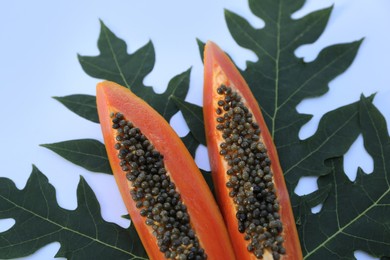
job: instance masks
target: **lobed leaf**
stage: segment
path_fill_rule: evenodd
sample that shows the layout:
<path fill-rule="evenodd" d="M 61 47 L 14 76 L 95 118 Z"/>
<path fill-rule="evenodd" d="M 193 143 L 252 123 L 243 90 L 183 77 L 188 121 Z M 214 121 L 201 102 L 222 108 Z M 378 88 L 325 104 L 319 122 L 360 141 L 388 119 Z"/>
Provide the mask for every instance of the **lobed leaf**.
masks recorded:
<path fill-rule="evenodd" d="M 76 95 L 72 95 L 61 97 L 52 97 L 55 99 L 60 102 L 66 107 L 73 112 L 82 117 L 95 123 L 99 123 L 99 121 L 96 104 L 96 98 L 95 96 L 79 94 L 74 94 Z"/>
<path fill-rule="evenodd" d="M 328 90 L 328 83 L 347 69 L 352 62 L 359 48 L 361 41 L 330 46 L 321 51 L 317 58 L 313 61 L 308 63 L 296 57 L 294 53 L 295 49 L 301 45 L 310 43 L 316 40 L 324 30 L 332 9 L 328 8 L 311 13 L 300 19 L 292 20 L 291 15 L 303 5 L 304 1 L 280 0 L 273 1 L 263 0 L 257 1 L 249 0 L 250 10 L 265 22 L 265 27 L 260 29 L 253 28 L 245 19 L 230 11 L 224 11 L 229 30 L 238 44 L 253 51 L 260 59 L 256 62 L 248 62 L 247 67 L 242 73 L 258 102 L 260 106 L 278 151 L 280 160 L 291 197 L 296 196 L 293 192 L 301 176 L 318 176 L 326 174 L 330 171 L 323 163 L 325 159 L 338 156 L 345 152 L 355 139 L 359 131 L 357 104 L 336 110 L 324 117 L 316 134 L 308 140 L 300 141 L 298 133 L 302 126 L 310 120 L 311 116 L 297 113 L 296 106 L 304 99 L 325 94 Z M 292 198 L 298 201 L 294 206 L 299 205 L 299 198 Z"/>
<path fill-rule="evenodd" d="M 320 176 L 328 174 L 330 170 L 323 162 L 327 159 L 342 155 L 347 152 L 349 148 L 356 139 L 360 133 L 359 112 L 359 101 L 348 105 L 344 106 L 325 114 L 321 119 L 316 133 L 311 137 L 305 140 L 288 143 L 278 147 L 278 152 L 284 163 L 283 167 L 286 180 L 291 189 L 293 188 L 302 176 Z M 373 97 L 369 97 L 367 102 L 371 101 Z M 292 194 L 292 197 L 297 196 Z"/>
<path fill-rule="evenodd" d="M 354 259 L 353 254 L 355 250 L 362 250 L 376 257 L 386 258 L 390 256 L 390 212 L 390 140 L 385 121 L 383 117 L 370 101 L 362 97 L 359 104 L 359 118 L 363 135 L 365 148 L 374 160 L 374 171 L 368 174 L 359 169 L 355 181 L 351 182 L 343 171 L 343 158 L 339 157 L 327 160 L 326 165 L 332 169 L 331 174 L 319 178 L 319 187 L 327 186 L 331 183 L 331 191 L 324 203 L 321 211 L 317 214 L 307 214 L 300 231 L 302 235 L 306 254 L 305 259 L 342 259 Z M 310 239 L 305 238 L 310 235 Z"/>
<path fill-rule="evenodd" d="M 98 41 L 98 48 L 100 52 L 100 55 L 94 57 L 78 55 L 79 62 L 86 73 L 93 77 L 113 81 L 134 91 L 138 88 L 144 88 L 143 80 L 153 69 L 155 61 L 154 47 L 150 41 L 144 46 L 132 54 L 130 56 L 127 52 L 127 45 L 123 40 L 114 35 L 112 31 L 108 29 L 106 25 L 101 21 L 101 29 Z"/>
<path fill-rule="evenodd" d="M 42 144 L 41 146 L 45 147 L 51 150 L 69 161 L 86 169 L 93 172 L 100 172 L 105 173 L 112 174 L 111 168 L 108 159 L 105 147 L 102 143 L 96 140 L 92 139 L 80 139 L 78 140 L 72 140 L 49 144 Z"/>
<path fill-rule="evenodd" d="M 96 78 L 113 81 L 132 90 L 135 94 L 143 99 L 155 109 L 168 121 L 179 110 L 171 99 L 174 96 L 185 100 L 189 87 L 190 69 L 178 75 L 171 79 L 165 92 L 161 94 L 155 93 L 152 88 L 143 84 L 143 80 L 153 69 L 155 62 L 155 56 L 153 44 L 149 42 L 144 46 L 132 54 L 127 54 L 127 46 L 126 42 L 119 38 L 101 21 L 101 29 L 98 41 L 98 48 L 101 53 L 97 56 L 78 56 L 80 64 L 86 73 L 91 76 Z M 87 119 L 91 120 L 90 115 Z"/>
<path fill-rule="evenodd" d="M 372 108 L 371 98 L 364 98 L 358 103 L 351 104 L 327 113 L 320 122 L 317 132 L 312 137 L 301 141 L 298 134 L 300 129 L 312 116 L 297 113 L 296 107 L 303 99 L 324 95 L 327 91 L 329 82 L 342 73 L 346 71 L 354 59 L 362 41 L 334 45 L 324 48 L 313 62 L 305 62 L 294 55 L 294 51 L 300 46 L 316 41 L 326 27 L 332 8 L 327 8 L 311 13 L 300 19 L 292 19 L 291 15 L 303 5 L 304 1 L 280 0 L 273 1 L 265 0 L 249 0 L 250 10 L 265 22 L 265 27 L 260 29 L 253 28 L 245 19 L 230 11 L 225 12 L 226 21 L 233 37 L 240 46 L 252 50 L 260 59 L 256 62 L 247 62 L 247 67 L 242 73 L 260 105 L 266 121 L 278 150 L 280 160 L 291 197 L 305 258 L 316 259 L 353 259 L 353 250 L 362 250 L 377 256 L 387 256 L 389 245 L 388 221 L 382 217 L 390 212 L 382 206 L 380 211 L 370 211 L 370 216 L 363 217 L 359 202 L 365 196 L 373 198 L 369 193 L 370 188 L 374 191 L 374 182 L 386 183 L 386 177 L 365 176 L 364 183 L 372 182 L 371 186 L 363 188 L 361 184 L 350 184 L 344 175 L 342 163 L 337 159 L 345 153 L 361 132 L 363 111 L 362 104 Z M 309 196 L 299 197 L 293 192 L 301 176 L 320 176 L 320 189 Z M 379 125 L 381 129 L 386 129 L 377 113 L 372 113 L 363 121 L 371 121 L 372 126 Z M 346 214 L 344 221 L 356 220 L 353 230 L 344 233 L 344 226 L 339 223 L 342 214 Z M 324 201 L 324 206 L 320 214 L 312 214 L 310 210 L 314 205 Z M 380 143 L 388 143 L 388 134 L 372 130 L 383 139 Z M 376 145 L 383 148 L 376 150 L 376 154 L 384 161 L 385 149 L 380 145 Z M 386 174 L 386 168 L 378 168 L 376 171 Z M 371 226 L 376 231 L 375 236 L 370 230 Z M 353 199 L 353 206 L 347 203 Z M 381 190 L 386 192 L 387 185 Z M 330 206 L 331 201 L 336 208 Z M 355 197 L 356 192 L 361 195 Z"/>
<path fill-rule="evenodd" d="M 77 201 L 78 205 L 75 210 L 66 210 L 58 206 L 55 195 L 55 190 L 46 177 L 34 166 L 30 177 L 24 189 L 18 190 L 13 182 L 6 178 L 0 178 L 0 219 L 11 218 L 15 219 L 15 225 L 8 230 L 0 233 L 0 259 L 8 259 L 26 256 L 31 254 L 47 244 L 58 241 L 61 246 L 55 257 L 64 257 L 68 259 L 147 259 L 142 246 L 134 237 L 130 236 L 128 230 L 115 224 L 104 221 L 101 215 L 99 204 L 93 192 L 82 177 L 77 188 Z"/>
<path fill-rule="evenodd" d="M 189 88 L 190 75 L 191 71 L 189 68 L 188 70 L 176 76 L 171 79 L 165 92 L 158 95 L 154 93 L 144 94 L 140 95 L 144 100 L 156 110 L 169 122 L 172 116 L 178 112 L 179 110 L 174 101 L 173 98 L 185 99 Z"/>

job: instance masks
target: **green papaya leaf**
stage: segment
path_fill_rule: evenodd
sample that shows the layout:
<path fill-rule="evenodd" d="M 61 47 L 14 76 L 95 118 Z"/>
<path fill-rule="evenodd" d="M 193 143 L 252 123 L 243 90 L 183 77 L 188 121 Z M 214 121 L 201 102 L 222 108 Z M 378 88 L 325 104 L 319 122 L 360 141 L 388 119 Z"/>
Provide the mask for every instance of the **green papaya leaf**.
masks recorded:
<path fill-rule="evenodd" d="M 134 259 L 148 259 L 148 257 L 144 247 L 136 230 L 134 225 L 130 225 L 128 229 L 128 235 L 130 238 L 131 244 L 131 248 L 129 252 L 136 256 Z M 127 215 L 129 220 L 131 220 L 129 216 L 130 215 Z"/>
<path fill-rule="evenodd" d="M 305 176 L 319 176 L 329 174 L 329 168 L 324 166 L 324 161 L 330 158 L 342 155 L 346 153 L 352 144 L 360 134 L 359 111 L 359 101 L 348 105 L 344 106 L 329 112 L 324 115 L 320 121 L 318 128 L 315 134 L 306 140 L 289 143 L 278 147 L 278 152 L 280 157 L 284 158 L 284 174 L 287 182 L 290 188 L 294 188 L 300 177 Z M 367 98 L 367 102 L 372 101 L 373 96 Z"/>
<path fill-rule="evenodd" d="M 96 78 L 113 81 L 132 90 L 137 95 L 143 99 L 155 109 L 156 109 L 168 122 L 174 114 L 178 112 L 178 109 L 170 97 L 175 96 L 184 100 L 186 96 L 189 88 L 190 69 L 178 75 L 171 79 L 165 92 L 161 94 L 155 93 L 151 87 L 147 87 L 143 83 L 144 78 L 152 71 L 155 63 L 155 56 L 153 44 L 150 42 L 143 47 L 132 54 L 127 54 L 127 44 L 123 40 L 119 38 L 101 21 L 101 30 L 98 42 L 98 47 L 100 52 L 99 56 L 92 57 L 79 55 L 79 61 L 82 67 L 87 74 Z"/>
<path fill-rule="evenodd" d="M 52 97 L 55 99 L 60 102 L 66 107 L 73 112 L 82 117 L 95 123 L 99 123 L 99 121 L 96 104 L 96 97 L 94 96 L 89 95 L 75 94 L 76 95 L 72 95 L 61 97 Z"/>
<path fill-rule="evenodd" d="M 142 81 L 153 68 L 155 62 L 153 45 L 149 43 L 131 55 L 127 54 L 127 46 L 125 42 L 114 34 L 101 21 L 101 30 L 98 45 L 101 54 L 95 57 L 83 56 L 79 55 L 79 60 L 85 72 L 93 77 L 110 80 L 129 88 L 154 108 L 168 121 L 179 110 L 173 98 L 184 100 L 189 89 L 190 69 L 172 78 L 168 84 L 166 91 L 161 94 L 155 93 L 151 87 L 147 87 L 142 84 Z M 42 146 L 47 147 L 66 159 L 90 171 L 107 173 L 112 174 L 103 144 L 95 140 L 86 139 L 84 140 L 76 140 L 43 145 Z M 55 97 L 73 112 L 93 122 L 98 122 L 98 118 L 96 104 L 96 97 L 87 95 L 73 95 L 65 97 Z M 191 154 L 195 157 L 195 152 L 200 142 L 195 140 L 193 135 L 189 134 L 182 140 L 187 144 Z M 135 67 L 137 67 L 138 72 L 134 74 Z"/>
<path fill-rule="evenodd" d="M 174 96 L 173 99 L 176 104 L 179 108 L 182 113 L 185 120 L 191 132 L 194 136 L 197 141 L 201 144 L 206 145 L 206 140 L 204 128 L 203 114 L 203 110 L 200 106 L 187 102 L 186 101 L 181 99 Z"/>
<path fill-rule="evenodd" d="M 358 170 L 356 180 L 351 182 L 343 171 L 343 157 L 326 160 L 327 166 L 332 169 L 331 174 L 319 178 L 318 183 L 320 188 L 332 184 L 330 193 L 324 203 L 321 211 L 317 215 L 307 212 L 300 231 L 303 238 L 303 246 L 306 255 L 304 259 L 353 259 L 354 250 L 362 250 L 376 257 L 390 257 L 390 138 L 384 118 L 374 106 L 366 98 L 361 98 L 359 118 L 361 126 L 366 150 L 372 156 L 374 163 L 374 169 L 372 173 L 365 173 L 362 169 Z"/>
<path fill-rule="evenodd" d="M 321 150 L 328 149 L 330 158 L 333 150 L 337 151 L 335 155 L 339 154 L 338 148 L 330 144 L 342 147 L 350 146 L 351 142 L 350 138 L 342 139 L 331 133 L 318 132 L 323 136 L 314 137 L 319 139 L 317 145 L 297 148 L 297 144 L 301 143 L 298 134 L 301 127 L 309 120 L 310 116 L 297 113 L 296 107 L 303 99 L 322 95 L 328 91 L 328 83 L 347 69 L 352 62 L 362 41 L 345 44 L 339 44 L 325 48 L 313 62 L 307 63 L 295 56 L 294 51 L 301 45 L 314 42 L 321 34 L 325 28 L 331 12 L 332 7 L 311 13 L 300 19 L 292 19 L 291 15 L 303 5 L 304 1 L 277 0 L 272 2 L 262 0 L 258 1 L 250 0 L 249 5 L 252 13 L 265 21 L 265 28 L 255 29 L 243 18 L 229 11 L 225 12 L 226 19 L 230 32 L 238 44 L 253 51 L 260 59 L 256 62 L 247 62 L 247 68 L 242 73 L 252 90 L 254 95 L 258 101 L 272 136 L 280 154 L 280 160 L 286 175 L 286 180 L 290 185 L 290 196 L 301 175 L 319 175 L 326 174 L 327 170 L 319 164 L 321 153 L 312 153 L 322 147 L 322 141 L 330 145 Z M 331 123 L 332 127 L 337 128 L 343 127 L 345 121 L 337 120 Z M 308 159 L 306 164 L 309 168 L 302 168 L 302 161 Z M 345 126 L 354 131 L 355 125 Z M 293 155 L 290 150 L 294 150 Z M 306 156 L 310 154 L 310 159 Z"/>
<path fill-rule="evenodd" d="M 26 256 L 31 254 L 47 244 L 58 241 L 61 246 L 55 257 L 64 257 L 68 259 L 147 259 L 145 252 L 137 239 L 129 235 L 129 230 L 112 223 L 105 222 L 101 216 L 100 207 L 95 195 L 84 179 L 81 177 L 77 190 L 77 201 L 78 205 L 75 210 L 66 210 L 58 206 L 56 199 L 54 187 L 49 183 L 47 178 L 34 166 L 30 177 L 24 189 L 19 190 L 12 181 L 6 178 L 0 178 L 0 219 L 13 218 L 16 223 L 9 229 L 0 233 L 0 259 L 8 259 Z"/>
<path fill-rule="evenodd" d="M 212 192 L 215 198 L 215 192 L 214 185 L 211 173 L 210 171 L 205 171 L 207 170 L 200 169 L 201 172 L 206 182 L 210 188 L 210 189 Z"/>
<path fill-rule="evenodd" d="M 346 106 L 327 113 L 320 122 L 317 132 L 311 137 L 305 140 L 300 140 L 298 133 L 302 126 L 310 120 L 310 116 L 297 113 L 296 106 L 304 99 L 322 95 L 327 92 L 329 82 L 347 69 L 354 59 L 362 41 L 330 46 L 322 50 L 313 62 L 305 62 L 295 56 L 294 52 L 299 46 L 311 43 L 318 39 L 325 28 L 331 12 L 332 7 L 311 13 L 300 19 L 291 19 L 292 14 L 303 6 L 304 1 L 277 0 L 272 2 L 263 0 L 258 1 L 248 0 L 251 11 L 265 22 L 265 28 L 255 29 L 243 18 L 229 11 L 224 12 L 230 32 L 238 44 L 245 48 L 252 50 L 259 58 L 257 62 L 247 62 L 247 67 L 242 73 L 252 90 L 261 108 L 277 148 L 294 209 L 294 213 L 298 224 L 308 223 L 306 215 L 311 213 L 310 208 L 314 203 L 328 200 L 333 196 L 338 196 L 335 189 L 329 189 L 334 182 L 328 175 L 332 175 L 335 168 L 326 163 L 333 158 L 341 156 L 346 152 L 360 133 L 359 107 L 357 103 Z M 330 242 L 329 246 L 322 243 L 321 237 L 338 237 L 334 229 L 319 234 L 318 228 L 328 230 L 328 222 L 332 220 L 325 215 L 315 215 L 323 221 L 306 227 L 305 232 L 300 232 L 300 237 L 306 256 L 315 259 L 338 259 L 342 256 L 348 255 L 348 259 L 353 259 L 352 251 L 360 249 L 370 253 L 373 251 L 367 249 L 370 245 L 360 247 L 351 239 L 347 241 L 334 239 Z M 307 197 L 299 197 L 293 191 L 302 176 L 322 176 L 323 184 L 315 195 Z M 313 243 L 325 252 L 331 245 L 338 248 L 337 254 L 330 255 L 322 254 L 314 254 Z M 361 232 L 362 241 L 369 241 L 371 235 Z M 352 218 L 358 218 L 360 213 L 352 211 L 348 214 Z M 383 248 L 377 251 L 376 255 L 388 254 Z M 378 238 L 384 245 L 388 246 L 382 231 L 382 239 Z M 345 200 L 351 199 L 351 194 L 344 192 Z M 386 225 L 378 214 L 378 223 Z M 368 105 L 373 98 L 367 98 L 364 102 Z M 307 207 L 302 207 L 303 200 L 307 203 Z M 340 214 L 337 210 L 333 214 Z M 342 164 L 338 166 L 342 169 Z"/>
<path fill-rule="evenodd" d="M 302 196 L 302 201 L 310 208 L 305 208 L 308 210 L 321 204 L 324 203 L 324 202 L 328 197 L 332 187 L 332 184 L 329 184 L 325 185 L 319 189 L 308 195 L 306 195 Z"/>
<path fill-rule="evenodd" d="M 45 147 L 51 150 L 69 161 L 86 169 L 93 172 L 98 172 L 112 174 L 111 168 L 108 159 L 105 147 L 102 143 L 96 140 L 92 139 L 81 139 L 77 140 L 72 140 L 49 144 L 42 144 L 41 146 Z"/>
<path fill-rule="evenodd" d="M 201 39 L 196 39 L 197 41 L 198 47 L 202 62 L 204 62 L 204 53 L 205 43 L 200 40 Z"/>
<path fill-rule="evenodd" d="M 189 132 L 186 136 L 182 137 L 181 138 L 181 139 L 192 156 L 193 157 L 195 157 L 195 154 L 197 149 L 199 145 L 199 143 L 196 139 L 192 133 L 193 132 Z"/>
<path fill-rule="evenodd" d="M 322 95 L 328 91 L 328 83 L 334 78 L 345 71 L 352 62 L 360 45 L 361 41 L 331 46 L 323 50 L 315 61 L 308 63 L 296 57 L 294 53 L 295 49 L 301 45 L 313 42 L 320 36 L 326 25 L 332 8 L 317 11 L 297 20 L 292 20 L 291 15 L 303 5 L 304 1 L 291 1 L 279 0 L 271 4 L 267 1 L 255 1 L 249 0 L 249 4 L 253 13 L 265 21 L 266 25 L 263 29 L 255 29 L 243 18 L 226 9 L 225 16 L 230 32 L 239 45 L 254 51 L 259 58 L 259 62 L 247 62 L 247 68 L 242 73 L 259 103 L 278 150 L 279 155 L 291 196 L 294 196 L 293 191 L 300 177 L 314 175 L 318 176 L 326 174 L 329 170 L 324 166 L 323 160 L 345 153 L 356 138 L 359 132 L 357 104 L 352 105 L 337 109 L 326 115 L 321 121 L 319 129 L 313 137 L 303 141 L 299 139 L 298 133 L 302 126 L 310 120 L 311 116 L 298 113 L 295 108 L 303 99 Z M 204 44 L 198 39 L 198 46 L 202 56 Z M 348 138 L 339 138 L 340 133 L 346 134 Z"/>
<path fill-rule="evenodd" d="M 190 69 L 172 78 L 169 83 L 166 91 L 158 96 L 155 92 L 146 94 L 140 95 L 143 99 L 155 109 L 169 122 L 172 116 L 179 111 L 175 103 L 172 99 L 174 97 L 181 99 L 185 99 L 189 88 L 190 75 L 191 71 Z"/>
<path fill-rule="evenodd" d="M 127 46 L 125 42 L 112 33 L 101 20 L 101 29 L 98 41 L 98 48 L 100 52 L 100 55 L 95 57 L 83 56 L 79 55 L 78 57 L 81 65 L 85 72 L 92 77 L 113 81 L 121 85 L 130 89 L 135 88 L 134 91 L 138 88 L 144 88 L 143 80 L 153 69 L 155 61 L 155 54 L 153 45 L 150 41 L 144 46 L 132 54 L 130 56 L 127 52 Z"/>

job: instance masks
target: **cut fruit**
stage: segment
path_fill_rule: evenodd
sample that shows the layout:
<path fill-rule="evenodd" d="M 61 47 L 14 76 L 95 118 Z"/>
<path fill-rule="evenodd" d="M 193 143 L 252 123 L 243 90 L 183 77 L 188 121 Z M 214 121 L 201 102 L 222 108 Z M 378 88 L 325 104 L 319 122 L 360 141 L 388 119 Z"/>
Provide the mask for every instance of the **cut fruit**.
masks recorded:
<path fill-rule="evenodd" d="M 226 54 L 214 42 L 208 42 L 205 47 L 204 62 L 204 88 L 203 105 L 207 144 L 214 184 L 219 205 L 227 226 L 237 259 L 302 259 L 300 244 L 286 186 L 275 147 L 257 102 L 244 79 Z"/>
<path fill-rule="evenodd" d="M 234 259 L 234 254 L 228 234 L 218 207 L 209 189 L 193 159 L 180 139 L 167 122 L 153 109 L 129 90 L 115 83 L 106 81 L 98 84 L 97 89 L 97 106 L 105 144 L 111 167 L 124 202 L 134 225 L 148 254 L 151 259 Z"/>

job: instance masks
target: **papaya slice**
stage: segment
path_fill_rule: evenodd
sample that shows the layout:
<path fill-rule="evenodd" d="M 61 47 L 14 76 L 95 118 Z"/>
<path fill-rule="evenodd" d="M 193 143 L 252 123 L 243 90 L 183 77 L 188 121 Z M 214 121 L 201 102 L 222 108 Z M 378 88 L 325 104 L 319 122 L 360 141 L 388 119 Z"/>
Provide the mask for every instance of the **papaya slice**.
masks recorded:
<path fill-rule="evenodd" d="M 226 227 L 216 202 L 197 166 L 181 140 L 167 122 L 160 115 L 141 99 L 136 96 L 128 89 L 112 82 L 105 81 L 97 85 L 97 105 L 99 117 L 109 161 L 122 197 L 128 211 L 148 255 L 152 259 L 234 259 L 234 254 Z"/>
<path fill-rule="evenodd" d="M 300 244 L 286 186 L 276 150 L 258 104 L 244 79 L 226 54 L 214 42 L 207 42 L 204 55 L 204 87 L 203 106 L 207 143 L 213 179 L 216 191 L 217 200 L 227 226 L 237 259 L 302 259 Z"/>

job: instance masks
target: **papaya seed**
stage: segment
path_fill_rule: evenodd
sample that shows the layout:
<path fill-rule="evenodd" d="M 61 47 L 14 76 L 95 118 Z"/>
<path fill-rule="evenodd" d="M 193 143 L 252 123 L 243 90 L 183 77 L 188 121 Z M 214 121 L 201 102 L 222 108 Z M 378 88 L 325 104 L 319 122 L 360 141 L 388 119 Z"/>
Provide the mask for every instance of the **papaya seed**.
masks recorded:
<path fill-rule="evenodd" d="M 251 112 L 245 105 L 240 95 L 229 87 L 221 85 L 217 89 L 217 93 L 222 97 L 217 102 L 218 107 L 216 121 L 217 122 L 216 129 L 222 133 L 223 140 L 219 145 L 220 149 L 219 152 L 227 163 L 229 167 L 226 172 L 228 179 L 226 186 L 229 190 L 229 195 L 233 200 L 236 205 L 237 212 L 236 217 L 238 225 L 238 232 L 246 234 L 244 239 L 249 241 L 247 249 L 254 254 L 257 258 L 261 258 L 265 248 L 271 250 L 275 259 L 279 259 L 283 252 L 282 248 L 283 241 L 280 234 L 283 228 L 278 212 L 280 208 L 275 192 L 273 180 L 273 174 L 270 167 L 271 161 L 267 154 L 267 150 L 259 135 L 261 132 L 259 125 L 254 119 Z"/>
<path fill-rule="evenodd" d="M 131 185 L 130 195 L 135 202 L 135 206 L 139 209 L 139 214 L 145 218 L 145 224 L 152 227 L 152 233 L 157 239 L 157 243 L 161 252 L 168 258 L 191 259 L 207 259 L 207 256 L 197 241 L 197 236 L 190 224 L 190 217 L 187 212 L 187 208 L 182 202 L 179 194 L 174 183 L 170 180 L 168 173 L 164 166 L 164 156 L 157 151 L 140 129 L 134 126 L 132 122 L 126 120 L 122 114 L 118 112 L 110 114 L 112 122 L 112 128 L 116 130 L 116 142 L 114 147 L 118 152 L 118 156 L 120 159 L 120 165 Z M 192 251 L 187 249 L 193 247 Z"/>

